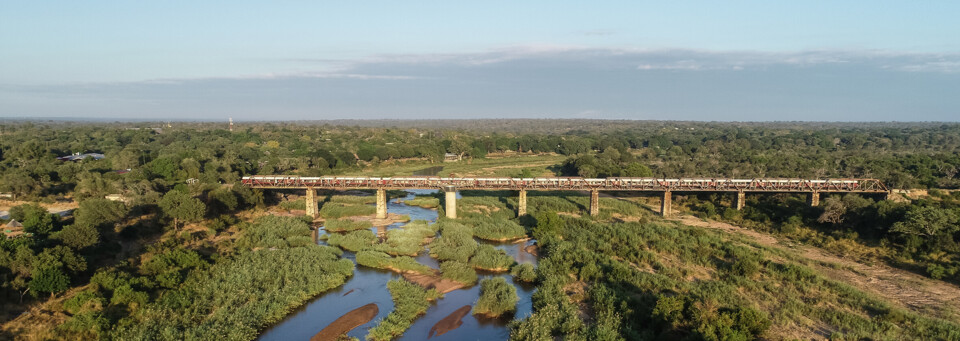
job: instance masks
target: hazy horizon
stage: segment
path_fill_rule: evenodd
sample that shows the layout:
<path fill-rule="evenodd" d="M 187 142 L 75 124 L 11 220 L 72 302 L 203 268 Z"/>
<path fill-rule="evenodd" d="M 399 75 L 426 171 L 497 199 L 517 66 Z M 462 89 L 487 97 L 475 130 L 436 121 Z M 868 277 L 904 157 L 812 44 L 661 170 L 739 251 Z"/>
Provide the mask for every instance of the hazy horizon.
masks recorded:
<path fill-rule="evenodd" d="M 386 2 L 337 4 L 295 2 L 280 4 L 235 3 L 228 6 L 187 2 L 78 4 L 69 2 L 0 4 L 0 83 L 0 117 L 192 120 L 220 121 L 232 116 L 237 121 L 360 119 L 592 118 L 646 120 L 747 121 L 959 121 L 960 113 L 960 41 L 953 36 L 960 26 L 951 14 L 960 10 L 958 3 L 916 4 L 892 2 L 830 2 L 778 3 L 741 1 L 718 4 L 617 2 L 591 5 L 548 2 L 524 3 L 438 3 L 398 4 Z"/>

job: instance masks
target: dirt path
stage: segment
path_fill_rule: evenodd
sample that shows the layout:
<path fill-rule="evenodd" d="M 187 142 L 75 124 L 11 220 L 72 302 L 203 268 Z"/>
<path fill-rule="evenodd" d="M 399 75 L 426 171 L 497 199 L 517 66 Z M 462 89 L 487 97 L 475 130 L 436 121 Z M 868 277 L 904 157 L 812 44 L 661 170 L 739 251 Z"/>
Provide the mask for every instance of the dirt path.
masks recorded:
<path fill-rule="evenodd" d="M 480 168 L 474 171 L 466 172 L 457 175 L 464 176 L 470 176 L 491 175 L 495 173 L 495 171 L 505 169 L 514 169 L 523 168 L 538 167 L 549 166 L 554 165 L 558 163 L 557 161 L 546 161 L 542 162 L 511 165 L 506 165 L 486 167 Z"/>
<path fill-rule="evenodd" d="M 428 339 L 434 336 L 440 336 L 449 331 L 459 328 L 462 324 L 462 318 L 468 314 L 472 307 L 469 305 L 465 305 L 458 309 L 446 317 L 436 323 L 430 330 L 428 335 Z"/>
<path fill-rule="evenodd" d="M 351 330 L 372 320 L 378 314 L 379 310 L 378 305 L 371 303 L 353 310 L 345 314 L 330 324 L 311 338 L 310 341 L 333 341 L 338 339 L 341 335 L 345 334 Z"/>
<path fill-rule="evenodd" d="M 686 225 L 720 230 L 750 237 L 762 245 L 797 253 L 802 257 L 816 261 L 841 265 L 837 268 L 816 265 L 817 269 L 831 279 L 843 282 L 914 311 L 921 312 L 949 320 L 957 320 L 960 316 L 960 287 L 941 281 L 935 280 L 913 273 L 881 264 L 869 265 L 842 258 L 814 247 L 800 245 L 795 248 L 789 248 L 779 244 L 780 240 L 772 236 L 718 221 L 705 221 L 689 215 L 685 215 L 669 219 Z"/>
<path fill-rule="evenodd" d="M 60 215 L 62 217 L 68 214 L 78 207 L 78 203 L 73 201 L 62 202 L 58 202 L 50 204 L 46 203 L 40 203 L 24 201 L 20 201 L 0 200 L 0 218 L 7 219 L 9 218 L 9 210 L 13 207 L 24 204 L 37 204 L 47 209 L 49 213 Z"/>

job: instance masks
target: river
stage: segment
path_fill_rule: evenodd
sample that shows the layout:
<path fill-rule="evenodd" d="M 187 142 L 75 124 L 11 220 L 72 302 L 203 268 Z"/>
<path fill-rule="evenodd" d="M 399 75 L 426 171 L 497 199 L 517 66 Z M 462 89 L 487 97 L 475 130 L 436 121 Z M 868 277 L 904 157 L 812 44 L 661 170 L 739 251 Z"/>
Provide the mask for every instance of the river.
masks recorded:
<path fill-rule="evenodd" d="M 385 284 L 390 280 L 401 278 L 400 274 L 358 266 L 353 276 L 342 286 L 319 296 L 290 314 L 280 322 L 268 329 L 258 339 L 263 341 L 282 340 L 307 340 L 342 315 L 352 310 L 370 303 L 376 303 L 380 311 L 373 320 L 350 331 L 347 335 L 364 340 L 368 330 L 393 311 L 393 302 Z M 465 305 L 473 305 L 479 297 L 479 284 L 450 292 L 430 306 L 426 314 L 417 319 L 399 340 L 427 340 L 431 328 L 439 321 Z M 509 338 L 508 318 L 497 319 L 479 318 L 469 314 L 462 318 L 463 325 L 440 336 L 433 336 L 430 340 L 505 340 Z M 479 272 L 480 279 L 502 276 L 516 287 L 519 300 L 515 317 L 522 318 L 530 315 L 532 308 L 531 297 L 536 287 L 512 281 L 510 274 L 495 274 Z M 388 204 L 388 212 L 409 215 L 412 220 L 427 220 L 435 223 L 438 211 L 402 204 L 392 200 Z M 505 251 L 521 263 L 536 263 L 536 258 L 522 249 L 533 241 L 517 244 L 489 243 Z M 415 259 L 423 264 L 436 268 L 440 265 L 424 251 Z M 411 199 L 417 194 L 435 192 L 430 190 L 411 190 L 405 199 Z M 354 252 L 344 251 L 344 257 L 356 261 Z M 406 223 L 398 223 L 386 227 L 389 229 L 400 228 Z M 482 243 L 489 242 L 477 240 Z"/>

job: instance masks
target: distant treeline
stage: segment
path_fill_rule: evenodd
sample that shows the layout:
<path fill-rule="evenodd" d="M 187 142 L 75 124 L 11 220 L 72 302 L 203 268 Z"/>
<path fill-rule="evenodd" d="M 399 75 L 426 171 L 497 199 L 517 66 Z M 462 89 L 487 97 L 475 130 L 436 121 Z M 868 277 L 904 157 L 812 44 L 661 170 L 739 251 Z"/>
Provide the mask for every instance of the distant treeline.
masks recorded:
<path fill-rule="evenodd" d="M 780 123 L 756 124 L 612 121 L 560 121 L 546 126 L 566 127 L 563 133 L 547 133 L 540 120 L 507 121 L 520 126 L 529 126 L 530 133 L 485 133 L 480 127 L 500 127 L 504 121 L 475 121 L 475 130 L 455 130 L 435 128 L 371 128 L 308 124 L 281 123 L 241 124 L 232 132 L 211 123 L 183 123 L 159 129 L 131 129 L 132 123 L 70 125 L 21 123 L 3 126 L 0 144 L 0 191 L 31 198 L 61 195 L 75 191 L 80 197 L 114 193 L 141 194 L 192 178 L 201 183 L 232 183 L 245 174 L 294 174 L 312 176 L 341 173 L 390 160 L 418 158 L 430 163 L 441 162 L 446 152 L 455 154 L 458 159 L 483 158 L 492 153 L 554 153 L 571 156 L 558 171 L 559 176 L 630 176 L 775 177 L 877 177 L 893 188 L 935 187 L 957 189 L 960 166 L 960 124 L 915 124 L 911 125 L 869 124 Z M 56 157 L 77 152 L 99 152 L 107 158 L 73 163 L 58 161 Z"/>

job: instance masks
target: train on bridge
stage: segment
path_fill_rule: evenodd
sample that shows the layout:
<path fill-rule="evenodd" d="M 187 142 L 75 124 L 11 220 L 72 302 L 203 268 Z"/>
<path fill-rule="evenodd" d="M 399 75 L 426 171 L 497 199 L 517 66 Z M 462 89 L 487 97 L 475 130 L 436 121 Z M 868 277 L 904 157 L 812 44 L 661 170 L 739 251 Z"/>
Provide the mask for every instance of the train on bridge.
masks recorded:
<path fill-rule="evenodd" d="M 347 190 L 354 189 L 372 189 L 377 191 L 377 218 L 386 218 L 386 191 L 397 189 L 442 189 L 445 193 L 445 211 L 448 218 L 456 218 L 456 191 L 461 190 L 518 190 L 518 215 L 526 214 L 526 195 L 528 190 L 551 191 L 588 191 L 590 195 L 590 215 L 596 215 L 599 210 L 599 191 L 631 191 L 662 192 L 661 215 L 671 215 L 671 192 L 732 192 L 737 194 L 736 205 L 738 210 L 744 207 L 746 192 L 798 192 L 809 193 L 811 206 L 818 206 L 820 193 L 876 193 L 886 196 L 888 189 L 877 179 L 790 179 L 766 178 L 744 179 L 714 178 L 639 178 L 624 177 L 604 178 L 560 177 L 525 178 L 483 177 L 471 178 L 461 177 L 412 176 L 408 177 L 360 177 L 340 176 L 308 177 L 277 175 L 243 176 L 242 183 L 253 188 L 270 189 L 306 189 L 306 210 L 308 215 L 315 216 L 318 211 L 315 199 L 315 191 L 319 189 Z"/>
<path fill-rule="evenodd" d="M 255 188 L 305 188 L 328 189 L 439 189 L 449 185 L 461 189 L 502 190 L 593 190 L 622 191 L 677 191 L 780 192 L 845 192 L 884 193 L 889 190 L 878 180 L 874 179 L 785 179 L 767 178 L 745 179 L 711 178 L 635 178 L 625 177 L 603 178 L 561 177 L 526 178 L 491 177 L 483 178 L 414 176 L 406 177 L 352 177 L 344 176 L 310 177 L 268 175 L 243 177 L 242 183 Z"/>

